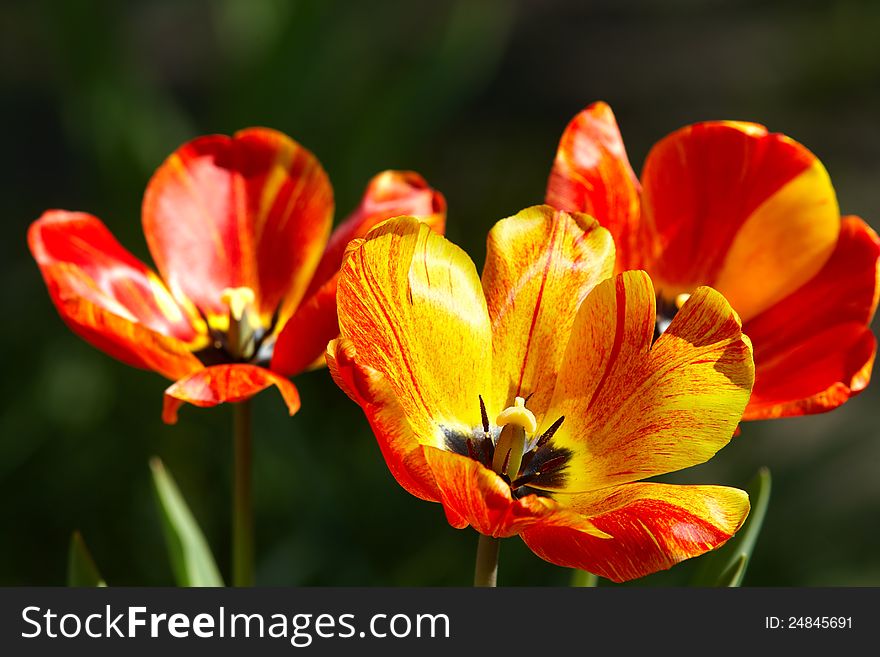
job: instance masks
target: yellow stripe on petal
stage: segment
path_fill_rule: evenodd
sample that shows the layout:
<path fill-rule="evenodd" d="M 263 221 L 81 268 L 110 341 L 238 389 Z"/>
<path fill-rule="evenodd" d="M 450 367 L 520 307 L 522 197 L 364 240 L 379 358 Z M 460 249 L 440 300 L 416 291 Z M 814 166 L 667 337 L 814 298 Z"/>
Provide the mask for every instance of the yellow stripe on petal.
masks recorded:
<path fill-rule="evenodd" d="M 614 265 L 614 246 L 609 232 L 589 216 L 577 213 L 570 215 L 547 206 L 535 206 L 497 223 L 489 233 L 487 257 L 482 279 L 492 323 L 493 345 L 494 390 L 490 408 L 499 411 L 511 405 L 515 397 L 533 395 L 527 404 L 540 421 L 549 401 L 569 332 L 578 308 L 595 285 L 612 274 Z"/>
<path fill-rule="evenodd" d="M 558 416 L 566 418 L 552 440 L 556 448 L 570 450 L 571 455 L 561 476 L 542 484 L 540 477 L 529 485 L 572 492 L 593 490 L 678 470 L 706 461 L 731 439 L 748 399 L 755 376 L 751 348 L 734 311 L 720 294 L 709 288 L 697 288 L 656 344 L 651 345 L 655 317 L 653 285 L 645 272 L 627 272 L 597 286 L 585 302 L 575 322 L 552 401 L 542 429 Z"/>
<path fill-rule="evenodd" d="M 840 229 L 839 209 L 829 176 L 822 163 L 817 160 L 810 167 L 784 186 L 757 208 L 740 229 L 729 250 L 713 287 L 721 291 L 745 321 L 757 315 L 785 297 L 810 279 L 822 268 L 834 249 Z"/>
<path fill-rule="evenodd" d="M 486 304 L 474 265 L 465 253 L 413 217 L 401 217 L 384 223 L 372 230 L 363 242 L 348 253 L 340 273 L 337 296 L 340 332 L 355 347 L 358 363 L 375 370 L 385 377 L 399 400 L 414 430 L 419 437 L 433 436 L 436 445 L 443 446 L 444 430 L 468 431 L 480 425 L 479 395 L 489 390 L 491 359 L 491 332 Z"/>

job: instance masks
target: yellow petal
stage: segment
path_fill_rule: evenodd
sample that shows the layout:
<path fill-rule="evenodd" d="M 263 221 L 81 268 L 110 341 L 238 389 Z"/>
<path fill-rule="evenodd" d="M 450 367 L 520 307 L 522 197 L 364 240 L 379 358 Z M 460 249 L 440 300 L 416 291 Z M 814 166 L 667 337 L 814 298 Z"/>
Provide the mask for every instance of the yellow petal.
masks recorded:
<path fill-rule="evenodd" d="M 611 275 L 614 265 L 614 246 L 609 233 L 590 217 L 577 213 L 572 215 L 544 206 L 535 206 L 497 223 L 489 233 L 487 259 L 482 278 L 492 323 L 493 337 L 493 394 L 490 410 L 499 411 L 511 405 L 515 397 L 533 395 L 527 405 L 540 420 L 549 400 L 570 329 L 579 306 L 596 284 Z"/>
<path fill-rule="evenodd" d="M 479 396 L 489 390 L 491 359 L 491 332 L 485 300 L 474 265 L 465 253 L 415 218 L 401 217 L 381 224 L 349 251 L 341 269 L 337 297 L 341 337 L 349 340 L 356 351 L 358 364 L 371 368 L 386 378 L 419 439 L 439 446 L 444 445 L 444 430 L 468 431 L 481 424 Z"/>
<path fill-rule="evenodd" d="M 572 451 L 564 473 L 542 487 L 584 492 L 669 472 L 706 461 L 732 437 L 749 397 L 755 375 L 750 342 L 742 333 L 739 319 L 721 295 L 709 288 L 697 288 L 665 332 L 651 347 L 655 317 L 655 298 L 652 283 L 645 272 L 627 272 L 597 286 L 585 302 L 575 322 L 554 395 L 542 428 L 560 416 L 566 417 L 553 439 L 553 446 Z M 529 485 L 541 487 L 540 478 Z"/>

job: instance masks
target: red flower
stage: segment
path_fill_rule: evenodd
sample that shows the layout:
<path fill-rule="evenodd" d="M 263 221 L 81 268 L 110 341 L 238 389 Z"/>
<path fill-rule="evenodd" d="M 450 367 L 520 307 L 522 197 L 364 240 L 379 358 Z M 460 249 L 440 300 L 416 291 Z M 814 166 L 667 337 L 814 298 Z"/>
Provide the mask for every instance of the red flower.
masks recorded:
<path fill-rule="evenodd" d="M 563 134 L 548 184 L 547 202 L 560 209 L 590 213 L 612 232 L 617 248 L 617 271 L 642 268 L 649 273 L 657 288 L 658 328 L 663 330 L 689 294 L 702 284 L 721 291 L 742 318 L 744 332 L 753 340 L 756 371 L 755 387 L 743 419 L 755 419 L 816 413 L 836 408 L 868 385 L 877 343 L 869 325 L 878 304 L 878 236 L 860 217 L 841 217 L 828 174 L 817 158 L 799 143 L 756 124 L 739 122 L 707 122 L 684 127 L 658 142 L 647 156 L 640 185 L 630 166 L 614 116 L 606 103 L 595 103 L 575 117 Z"/>
<path fill-rule="evenodd" d="M 93 345 L 127 364 L 155 371 L 176 382 L 166 390 L 163 419 L 174 424 L 181 403 L 205 406 L 244 400 L 273 384 L 278 387 L 292 415 L 299 407 L 298 391 L 286 378 L 322 362 L 326 343 L 338 334 L 335 297 L 337 276 L 347 242 L 384 220 L 401 214 L 418 215 L 439 231 L 445 222 L 445 200 L 416 173 L 385 171 L 371 181 L 357 210 L 331 234 L 333 192 L 322 166 L 310 152 L 280 132 L 253 127 L 230 136 L 202 136 L 182 146 L 161 165 L 147 186 L 142 209 L 143 226 L 148 245 L 161 277 L 121 246 L 98 218 L 81 212 L 49 210 L 29 228 L 28 242 L 59 313 L 72 330 Z"/>

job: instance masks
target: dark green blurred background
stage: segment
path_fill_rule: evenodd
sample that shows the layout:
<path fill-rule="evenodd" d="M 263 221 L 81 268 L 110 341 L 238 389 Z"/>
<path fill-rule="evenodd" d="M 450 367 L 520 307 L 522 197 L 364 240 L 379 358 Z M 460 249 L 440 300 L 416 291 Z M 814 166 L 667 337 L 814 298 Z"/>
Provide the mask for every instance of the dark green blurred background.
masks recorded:
<path fill-rule="evenodd" d="M 26 226 L 46 208 L 86 210 L 100 216 L 125 246 L 149 261 L 139 221 L 141 194 L 152 171 L 176 146 L 197 135 L 265 124 L 285 131 L 316 153 L 334 182 L 339 217 L 354 206 L 370 176 L 385 168 L 415 168 L 448 197 L 448 235 L 482 264 L 486 231 L 494 221 L 540 201 L 557 142 L 566 122 L 587 103 L 602 98 L 614 107 L 636 170 L 653 141 L 689 121 L 726 118 L 758 121 L 806 143 L 828 166 L 844 213 L 858 213 L 880 228 L 880 2 L 735 2 L 688 0 L 621 1 L 295 2 L 257 0 L 120 2 L 4 2 L 0 11 L 0 115 L 5 153 L 2 180 L 3 400 L 0 406 L 0 584 L 63 584 L 69 533 L 80 528 L 110 585 L 168 584 L 173 581 L 150 488 L 148 457 L 159 454 L 175 475 L 226 574 L 229 566 L 230 409 L 182 409 L 180 424 L 169 428 L 159 420 L 164 379 L 121 365 L 77 339 L 58 319 L 25 244 Z M 447 526 L 441 507 L 411 498 L 393 481 L 359 410 L 319 371 L 296 378 L 304 406 L 291 420 L 274 390 L 255 398 L 258 583 L 289 585 L 464 585 L 471 581 L 476 535 Z M 823 416 L 749 425 L 713 462 L 679 475 L 679 481 L 744 485 L 760 465 L 770 466 L 776 483 L 766 526 L 745 582 L 749 585 L 880 585 L 880 383 L 842 408 Z M 536 558 L 515 538 L 502 545 L 500 584 L 566 583 L 567 573 Z M 684 584 L 695 566 L 689 563 L 641 581 L 645 584 Z"/>

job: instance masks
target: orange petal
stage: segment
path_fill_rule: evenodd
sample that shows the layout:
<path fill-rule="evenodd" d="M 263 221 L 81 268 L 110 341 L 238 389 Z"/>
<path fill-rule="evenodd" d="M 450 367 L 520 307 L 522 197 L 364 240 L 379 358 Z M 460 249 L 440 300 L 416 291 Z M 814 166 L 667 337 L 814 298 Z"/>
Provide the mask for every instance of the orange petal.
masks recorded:
<path fill-rule="evenodd" d="M 644 272 L 627 272 L 598 285 L 584 303 L 574 325 L 552 401 L 541 430 L 562 415 L 566 418 L 552 440 L 555 446 L 573 452 L 561 482 L 555 478 L 544 487 L 539 478 L 529 486 L 564 489 L 571 492 L 593 490 L 678 470 L 706 461 L 730 440 L 749 398 L 754 376 L 751 348 L 735 314 L 722 296 L 710 288 L 697 288 L 665 332 L 652 346 L 655 317 L 655 294 L 649 278 Z"/>
<path fill-rule="evenodd" d="M 430 436 L 436 446 L 445 444 L 444 430 L 469 431 L 480 425 L 479 395 L 490 390 L 491 354 L 491 331 L 483 293 L 473 264 L 464 252 L 414 218 L 402 217 L 384 223 L 370 231 L 366 239 L 353 245 L 341 268 L 337 297 L 341 335 L 350 340 L 356 350 L 358 363 L 382 373 L 400 403 L 415 432 L 421 438 Z"/>
<path fill-rule="evenodd" d="M 713 286 L 725 296 L 745 321 L 765 310 L 814 276 L 832 253 L 839 230 L 839 212 L 835 194 L 825 168 L 806 148 L 784 135 L 768 133 L 762 125 L 732 122 L 709 122 L 686 127 L 661 140 L 649 153 L 643 173 L 642 235 L 643 265 L 650 273 L 662 297 L 670 300 L 703 284 Z"/>
<path fill-rule="evenodd" d="M 637 268 L 639 264 L 638 226 L 640 210 L 640 186 L 628 160 L 621 135 L 611 108 L 603 102 L 597 102 L 587 107 L 570 122 L 562 136 L 548 183 L 546 202 L 554 207 L 570 212 L 583 212 L 594 217 L 611 232 L 617 251 L 617 272 Z"/>
<path fill-rule="evenodd" d="M 272 369 L 291 376 L 313 365 L 323 354 L 328 342 L 339 335 L 336 305 L 336 289 L 338 274 L 346 247 L 352 239 L 361 238 L 378 223 L 393 217 L 404 215 L 415 216 L 441 234 L 444 228 L 446 204 L 442 195 L 428 185 L 422 177 L 413 172 L 385 171 L 372 179 L 357 209 L 333 233 L 307 292 L 305 299 L 286 323 L 278 336 L 272 359 Z"/>
<path fill-rule="evenodd" d="M 326 360 L 332 377 L 339 387 L 362 408 L 370 424 L 391 473 L 401 486 L 414 496 L 430 501 L 439 501 L 439 493 L 421 449 L 421 442 L 414 432 L 390 386 L 383 376 L 376 371 L 357 362 L 357 352 L 353 344 L 344 337 L 331 342 L 327 348 Z M 433 440 L 432 435 L 425 440 Z"/>
<path fill-rule="evenodd" d="M 876 349 L 876 341 L 870 327 L 880 290 L 878 263 L 880 239 L 866 223 L 857 217 L 845 217 L 834 253 L 819 273 L 801 288 L 747 323 L 744 328 L 755 346 L 756 380 L 752 397 L 745 413 L 745 419 L 758 419 L 815 413 L 833 409 L 866 387 L 869 381 Z"/>
<path fill-rule="evenodd" d="M 463 528 L 469 525 L 482 534 L 497 537 L 507 537 L 515 535 L 537 524 L 552 526 L 561 525 L 577 527 L 577 531 L 589 532 L 593 536 L 603 536 L 588 519 L 561 508 L 554 500 L 532 494 L 518 499 L 512 497 L 509 485 L 494 472 L 471 458 L 447 451 L 427 446 L 422 448 L 425 459 L 434 477 L 448 521 L 453 527 Z"/>
<path fill-rule="evenodd" d="M 614 247 L 610 234 L 593 219 L 582 214 L 570 215 L 547 206 L 535 206 L 497 223 L 489 233 L 486 263 L 482 279 L 492 324 L 493 340 L 493 398 L 489 409 L 495 413 L 510 405 L 515 397 L 533 394 L 528 406 L 540 419 L 549 401 L 570 330 L 579 306 L 596 284 L 612 274 L 614 263 Z"/>
<path fill-rule="evenodd" d="M 292 310 L 302 298 L 324 248 L 330 229 L 333 209 L 332 190 L 326 174 L 312 153 L 281 133 L 260 127 L 240 131 L 233 137 L 218 135 L 201 137 L 182 146 L 159 167 L 147 187 L 143 205 L 144 231 L 155 262 L 174 293 L 180 290 L 210 316 L 226 316 L 227 311 L 220 299 L 225 288 L 249 287 L 255 292 L 257 307 L 264 324 L 268 326 L 281 301 Z"/>
<path fill-rule="evenodd" d="M 201 364 L 189 351 L 205 339 L 203 323 L 191 322 L 189 315 L 174 299 L 157 276 L 118 243 L 98 219 L 88 214 L 50 210 L 30 226 L 28 236 L 29 246 L 36 260 L 58 312 L 71 329 L 91 344 L 127 364 L 153 370 L 174 379 L 201 368 Z"/>
<path fill-rule="evenodd" d="M 600 530 L 612 538 L 599 538 L 570 527 L 536 524 L 524 531 L 521 538 L 541 558 L 564 567 L 583 569 L 616 582 L 631 580 L 664 569 L 720 546 L 739 530 L 749 511 L 748 495 L 742 490 L 718 486 L 682 486 L 653 483 L 628 484 L 586 494 L 558 495 L 557 500 L 562 507 L 585 516 Z"/>
<path fill-rule="evenodd" d="M 233 364 L 208 367 L 175 382 L 165 392 L 163 411 L 163 421 L 169 424 L 176 424 L 178 410 L 184 402 L 201 407 L 211 407 L 227 402 L 238 402 L 246 400 L 270 386 L 274 385 L 278 388 L 291 416 L 299 410 L 300 402 L 298 391 L 290 381 L 262 367 L 244 364 Z"/>

